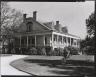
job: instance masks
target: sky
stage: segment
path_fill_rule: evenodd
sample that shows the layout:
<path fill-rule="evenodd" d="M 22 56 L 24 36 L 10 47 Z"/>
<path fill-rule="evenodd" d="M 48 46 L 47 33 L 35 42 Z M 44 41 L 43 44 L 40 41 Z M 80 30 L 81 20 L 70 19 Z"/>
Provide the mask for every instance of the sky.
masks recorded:
<path fill-rule="evenodd" d="M 91 15 L 92 12 L 94 12 L 95 6 L 95 2 L 93 1 L 86 1 L 84 2 L 9 2 L 10 7 L 21 11 L 25 14 L 26 12 L 28 18 L 29 17 L 33 17 L 33 11 L 37 11 L 37 20 L 44 21 L 44 22 L 48 22 L 53 21 L 55 25 L 57 20 L 58 22 L 59 20 L 59 23 L 63 26 L 67 26 L 68 30 L 68 33 L 71 34 L 81 37 L 81 39 L 84 39 L 86 35 L 86 21 L 84 20 L 88 19 L 89 15 Z"/>

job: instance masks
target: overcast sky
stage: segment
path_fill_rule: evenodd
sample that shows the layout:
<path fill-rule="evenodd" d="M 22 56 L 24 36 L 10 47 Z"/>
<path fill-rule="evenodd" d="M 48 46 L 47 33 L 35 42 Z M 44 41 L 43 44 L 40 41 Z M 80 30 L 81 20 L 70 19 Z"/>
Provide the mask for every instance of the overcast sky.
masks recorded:
<path fill-rule="evenodd" d="M 27 17 L 33 17 L 33 11 L 37 11 L 37 20 L 41 20 L 46 22 L 53 21 L 55 24 L 57 20 L 58 21 L 59 21 L 62 26 L 66 26 L 68 27 L 68 31 L 70 35 L 71 34 L 81 37 L 81 39 L 84 39 L 86 34 L 86 25 L 85 21 L 94 10 L 95 8 L 94 1 L 87 1 L 83 2 L 9 2 L 11 8 L 17 8 L 15 9 L 23 11 L 23 13 L 27 13 Z"/>

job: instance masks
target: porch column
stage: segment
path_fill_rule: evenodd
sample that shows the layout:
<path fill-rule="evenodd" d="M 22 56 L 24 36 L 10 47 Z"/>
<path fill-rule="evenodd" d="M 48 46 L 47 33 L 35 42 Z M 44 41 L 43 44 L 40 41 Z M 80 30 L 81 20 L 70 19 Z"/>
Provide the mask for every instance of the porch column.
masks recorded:
<path fill-rule="evenodd" d="M 43 44 L 45 47 L 45 35 L 43 35 Z"/>
<path fill-rule="evenodd" d="M 21 46 L 21 35 L 20 37 L 20 48 Z"/>
<path fill-rule="evenodd" d="M 68 37 L 66 37 L 66 46 L 68 46 Z"/>
<path fill-rule="evenodd" d="M 80 40 L 78 40 L 78 46 L 80 49 Z"/>
<path fill-rule="evenodd" d="M 64 44 L 63 39 L 63 35 L 62 38 L 62 44 Z"/>
<path fill-rule="evenodd" d="M 71 45 L 71 37 L 70 39 L 70 47 Z"/>
<path fill-rule="evenodd" d="M 76 47 L 78 47 L 77 45 L 77 41 L 78 41 L 76 38 Z"/>
<path fill-rule="evenodd" d="M 74 46 L 74 38 L 73 40 L 73 48 Z"/>
<path fill-rule="evenodd" d="M 58 45 L 59 36 L 57 34 L 57 43 Z"/>
<path fill-rule="evenodd" d="M 27 48 L 28 46 L 28 35 L 27 37 Z"/>
<path fill-rule="evenodd" d="M 35 47 L 36 45 L 36 34 L 35 36 Z"/>
<path fill-rule="evenodd" d="M 54 34 L 52 34 L 52 45 L 53 47 L 54 39 Z"/>

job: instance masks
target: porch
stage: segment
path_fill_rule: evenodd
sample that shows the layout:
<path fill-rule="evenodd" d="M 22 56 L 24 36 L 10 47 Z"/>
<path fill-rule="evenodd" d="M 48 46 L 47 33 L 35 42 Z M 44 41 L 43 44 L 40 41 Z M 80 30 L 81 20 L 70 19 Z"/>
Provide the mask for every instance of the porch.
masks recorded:
<path fill-rule="evenodd" d="M 52 43 L 51 38 L 52 40 L 51 36 L 53 35 L 36 35 L 32 36 L 20 36 L 20 38 L 15 38 L 14 43 L 14 47 L 20 47 L 22 48 L 25 47 L 23 48 L 28 47 L 51 47 L 52 45 Z"/>

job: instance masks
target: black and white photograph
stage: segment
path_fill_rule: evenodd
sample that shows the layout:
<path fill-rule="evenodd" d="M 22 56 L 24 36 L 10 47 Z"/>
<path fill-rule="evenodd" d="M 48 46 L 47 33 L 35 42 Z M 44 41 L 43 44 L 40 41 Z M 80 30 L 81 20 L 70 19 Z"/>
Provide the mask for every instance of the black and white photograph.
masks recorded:
<path fill-rule="evenodd" d="M 1 1 L 1 11 L 0 40 L 0 72 L 1 76 L 76 76 L 91 77 L 95 77 L 94 72 L 95 74 L 94 68 L 95 70 L 95 58 L 94 60 L 95 54 L 95 29 L 96 19 L 95 4 L 95 0 L 91 1 L 77 2 L 42 2 L 36 1 L 38 2 L 26 1 Z"/>

